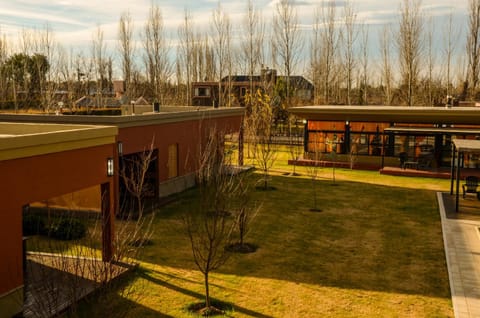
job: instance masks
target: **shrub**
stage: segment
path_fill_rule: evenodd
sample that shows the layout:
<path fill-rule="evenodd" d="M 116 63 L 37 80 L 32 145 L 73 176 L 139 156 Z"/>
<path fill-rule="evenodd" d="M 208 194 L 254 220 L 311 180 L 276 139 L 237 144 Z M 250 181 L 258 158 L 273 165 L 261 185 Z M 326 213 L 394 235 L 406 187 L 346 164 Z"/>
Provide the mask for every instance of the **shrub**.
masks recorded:
<path fill-rule="evenodd" d="M 33 235 L 44 234 L 46 231 L 45 223 L 42 216 L 32 214 L 28 214 L 23 217 L 23 225 L 22 223 L 23 231 L 23 235 Z"/>
<path fill-rule="evenodd" d="M 51 237 L 61 240 L 73 240 L 83 238 L 86 234 L 86 225 L 81 222 L 75 219 L 63 219 L 53 226 L 51 230 Z"/>

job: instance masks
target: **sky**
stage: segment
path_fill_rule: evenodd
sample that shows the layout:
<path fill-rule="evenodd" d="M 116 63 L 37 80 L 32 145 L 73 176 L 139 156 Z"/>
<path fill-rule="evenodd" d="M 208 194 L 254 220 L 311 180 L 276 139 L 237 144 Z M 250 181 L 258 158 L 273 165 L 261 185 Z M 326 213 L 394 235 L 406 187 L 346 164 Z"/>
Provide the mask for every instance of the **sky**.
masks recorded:
<path fill-rule="evenodd" d="M 88 50 L 96 29 L 100 26 L 104 33 L 104 38 L 111 49 L 117 45 L 118 21 L 123 12 L 129 11 L 134 21 L 135 30 L 138 35 L 144 25 L 152 1 L 161 8 L 167 33 L 174 40 L 177 34 L 177 30 L 183 19 L 185 9 L 189 10 L 193 18 L 196 28 L 208 30 L 213 10 L 220 4 L 229 15 L 234 29 L 238 31 L 246 6 L 247 1 L 231 0 L 197 0 L 193 1 L 181 0 L 103 0 L 99 1 L 87 0 L 0 0 L 0 33 L 6 34 L 13 43 L 18 42 L 19 35 L 22 29 L 43 29 L 47 24 L 54 34 L 54 38 L 66 48 L 83 49 Z M 400 0 L 351 0 L 357 15 L 357 21 L 369 25 L 370 30 L 377 32 L 385 24 L 398 25 Z M 433 17 L 436 24 L 436 42 L 442 41 L 440 29 L 441 25 L 446 23 L 449 13 L 454 14 L 454 20 L 459 30 L 465 29 L 468 0 L 422 0 L 422 6 L 428 14 Z M 299 21 L 304 31 L 310 32 L 314 9 L 328 0 L 296 0 Z M 262 13 L 266 21 L 274 15 L 275 7 L 279 0 L 253 0 L 254 4 Z M 336 0 L 336 5 L 340 7 L 344 6 L 345 0 Z M 369 36 L 378 42 L 378 34 Z"/>

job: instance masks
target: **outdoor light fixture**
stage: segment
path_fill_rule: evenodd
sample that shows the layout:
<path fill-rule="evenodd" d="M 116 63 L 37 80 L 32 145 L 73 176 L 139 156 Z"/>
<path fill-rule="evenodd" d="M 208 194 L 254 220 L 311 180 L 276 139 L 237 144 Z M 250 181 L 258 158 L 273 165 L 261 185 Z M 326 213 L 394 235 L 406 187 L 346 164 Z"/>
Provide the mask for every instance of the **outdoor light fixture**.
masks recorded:
<path fill-rule="evenodd" d="M 108 158 L 107 161 L 107 176 L 113 176 L 114 174 L 114 162 L 113 158 Z"/>
<path fill-rule="evenodd" d="M 119 156 L 123 156 L 123 143 L 120 141 L 119 140 L 117 144 L 118 150 L 118 154 Z"/>
<path fill-rule="evenodd" d="M 305 119 L 304 118 L 302 122 L 304 125 L 307 124 L 307 120 Z"/>

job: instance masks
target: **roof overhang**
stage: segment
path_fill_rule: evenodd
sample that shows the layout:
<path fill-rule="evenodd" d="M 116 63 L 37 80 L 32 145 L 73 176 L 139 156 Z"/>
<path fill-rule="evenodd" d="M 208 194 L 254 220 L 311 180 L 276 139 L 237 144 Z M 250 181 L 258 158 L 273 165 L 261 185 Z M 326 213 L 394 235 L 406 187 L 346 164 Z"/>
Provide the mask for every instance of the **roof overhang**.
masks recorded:
<path fill-rule="evenodd" d="M 295 115 L 309 120 L 332 121 L 371 122 L 404 123 L 424 123 L 447 124 L 467 124 L 480 125 L 480 107 L 453 107 L 449 108 L 443 107 L 416 107 L 394 106 L 304 106 L 290 108 L 290 112 Z"/>
<path fill-rule="evenodd" d="M 389 127 L 384 129 L 384 133 L 405 134 L 414 134 L 418 135 L 431 134 L 433 135 L 438 134 L 464 135 L 480 135 L 480 130 L 476 129 L 471 129 L 463 128 L 465 129 L 457 128 L 429 128 L 417 127 Z"/>
<path fill-rule="evenodd" d="M 108 126 L 74 125 L 48 124 L 30 123 L 18 123 L 0 122 L 0 161 L 34 156 L 71 150 L 91 147 L 115 143 L 118 132 L 118 127 Z"/>
<path fill-rule="evenodd" d="M 453 141 L 455 148 L 458 152 L 480 152 L 480 140 L 459 139 L 454 139 Z"/>

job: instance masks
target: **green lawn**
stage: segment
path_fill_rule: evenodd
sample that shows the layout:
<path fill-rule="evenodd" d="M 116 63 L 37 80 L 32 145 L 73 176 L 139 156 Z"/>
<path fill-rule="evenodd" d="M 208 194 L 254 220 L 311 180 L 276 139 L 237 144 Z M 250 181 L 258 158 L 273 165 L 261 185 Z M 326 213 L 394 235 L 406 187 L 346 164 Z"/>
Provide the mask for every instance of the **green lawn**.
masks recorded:
<path fill-rule="evenodd" d="M 277 166 L 271 183 L 278 190 L 265 192 L 255 191 L 254 196 L 262 205 L 247 241 L 257 244 L 259 248 L 255 254 L 234 255 L 225 266 L 211 276 L 211 297 L 233 304 L 234 310 L 228 314 L 233 317 L 453 317 L 441 230 L 435 191 L 448 189 L 449 181 L 441 180 L 384 176 L 371 171 L 336 170 L 337 182 L 332 186 L 332 169 L 322 169 L 316 186 L 322 212 L 309 212 L 312 205 L 312 181 L 305 177 L 280 177 L 282 166 Z M 119 291 L 110 295 L 107 308 L 109 316 L 144 317 L 191 317 L 184 307 L 203 298 L 203 278 L 194 265 L 188 239 L 182 224 L 182 214 L 191 208 L 197 194 L 194 189 L 180 195 L 178 201 L 162 208 L 155 217 L 154 225 L 153 244 L 145 248 L 138 273 L 126 286 L 127 293 Z M 83 315 L 92 317 L 106 308 L 97 305 L 83 308 Z"/>

